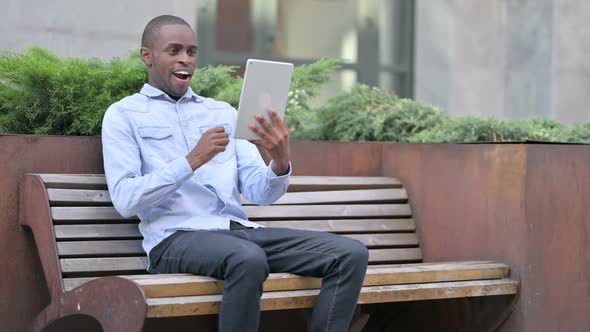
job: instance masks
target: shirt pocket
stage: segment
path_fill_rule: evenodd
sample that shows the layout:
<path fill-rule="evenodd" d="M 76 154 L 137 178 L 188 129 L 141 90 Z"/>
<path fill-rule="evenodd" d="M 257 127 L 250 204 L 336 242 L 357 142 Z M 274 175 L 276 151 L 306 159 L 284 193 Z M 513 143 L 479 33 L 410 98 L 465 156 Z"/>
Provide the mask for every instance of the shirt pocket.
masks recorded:
<path fill-rule="evenodd" d="M 138 128 L 138 133 L 141 139 L 141 153 L 147 156 L 163 158 L 164 160 L 174 158 L 169 154 L 174 150 L 173 131 L 171 127 L 159 126 L 146 126 Z"/>
<path fill-rule="evenodd" d="M 220 123 L 216 124 L 201 126 L 200 125 L 199 129 L 201 136 L 205 134 L 209 129 L 219 127 L 224 127 L 226 133 L 229 134 L 229 141 L 226 147 L 225 151 L 219 153 L 211 159 L 211 162 L 216 163 L 225 163 L 235 158 L 235 141 L 233 137 L 233 131 L 232 126 L 228 123 Z"/>
<path fill-rule="evenodd" d="M 173 133 L 172 128 L 168 127 L 158 126 L 145 126 L 147 127 L 142 127 L 138 128 L 138 132 L 141 138 L 152 139 L 161 140 L 170 137 Z"/>

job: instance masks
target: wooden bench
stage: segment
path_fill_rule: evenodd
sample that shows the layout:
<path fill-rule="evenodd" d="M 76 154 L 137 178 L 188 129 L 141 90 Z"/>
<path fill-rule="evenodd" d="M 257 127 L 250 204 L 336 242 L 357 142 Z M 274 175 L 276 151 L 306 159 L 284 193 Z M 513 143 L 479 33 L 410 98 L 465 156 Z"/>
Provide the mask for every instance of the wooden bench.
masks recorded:
<path fill-rule="evenodd" d="M 102 324 L 104 331 L 140 331 L 146 318 L 214 314 L 218 312 L 224 282 L 207 277 L 182 274 L 151 275 L 146 272 L 146 258 L 141 246 L 142 237 L 138 230 L 136 218 L 124 219 L 113 208 L 103 175 L 27 174 L 25 178 L 21 202 L 20 223 L 32 229 L 52 301 L 39 315 L 33 324 L 33 330 L 38 331 L 58 318 L 74 314 L 86 314 L 94 317 Z M 398 179 L 381 177 L 327 177 L 293 176 L 288 193 L 271 207 L 260 207 L 244 202 L 249 218 L 263 225 L 333 232 L 362 241 L 369 248 L 370 264 L 359 300 L 360 304 L 516 294 L 519 282 L 508 278 L 509 268 L 504 264 L 486 261 L 422 263 L 422 254 L 406 191 Z M 271 274 L 265 284 L 261 304 L 262 310 L 276 310 L 312 307 L 320 287 L 320 279 L 282 274 Z"/>

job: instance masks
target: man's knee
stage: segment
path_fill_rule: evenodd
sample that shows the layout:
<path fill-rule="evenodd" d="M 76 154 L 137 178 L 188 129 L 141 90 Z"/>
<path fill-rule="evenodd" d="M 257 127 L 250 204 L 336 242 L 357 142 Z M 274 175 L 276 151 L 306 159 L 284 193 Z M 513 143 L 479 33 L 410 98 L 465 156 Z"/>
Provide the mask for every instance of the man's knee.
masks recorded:
<path fill-rule="evenodd" d="M 268 276 L 269 272 L 269 268 L 265 252 L 259 247 L 255 245 L 247 245 L 249 246 L 244 246 L 235 251 L 228 260 L 228 262 L 226 274 L 236 274 L 243 275 L 256 280 L 264 281 Z"/>
<path fill-rule="evenodd" d="M 367 248 L 364 244 L 359 241 L 350 239 L 346 245 L 346 251 L 350 261 L 352 265 L 360 267 L 365 268 L 368 263 L 369 253 Z"/>

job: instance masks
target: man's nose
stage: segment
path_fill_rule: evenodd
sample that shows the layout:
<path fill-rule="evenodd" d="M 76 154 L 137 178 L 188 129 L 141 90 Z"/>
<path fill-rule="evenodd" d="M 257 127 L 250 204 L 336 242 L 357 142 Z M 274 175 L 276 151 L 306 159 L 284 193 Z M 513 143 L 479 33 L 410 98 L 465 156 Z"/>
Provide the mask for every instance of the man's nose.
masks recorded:
<path fill-rule="evenodd" d="M 186 52 L 182 52 L 179 57 L 178 61 L 184 64 L 190 64 L 194 61 L 192 57 Z"/>

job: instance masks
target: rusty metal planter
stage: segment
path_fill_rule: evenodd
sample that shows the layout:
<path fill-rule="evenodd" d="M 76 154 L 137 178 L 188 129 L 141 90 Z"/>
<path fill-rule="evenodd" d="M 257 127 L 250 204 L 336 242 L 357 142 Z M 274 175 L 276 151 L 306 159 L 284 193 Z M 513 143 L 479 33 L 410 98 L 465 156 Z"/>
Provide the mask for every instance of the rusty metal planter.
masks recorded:
<path fill-rule="evenodd" d="M 512 268 L 512 278 L 521 280 L 522 290 L 514 311 L 502 326 L 501 331 L 590 331 L 590 233 L 590 145 L 490 144 L 486 145 L 302 142 L 295 142 L 293 146 L 295 175 L 394 175 L 404 181 L 414 202 L 413 208 L 419 229 L 425 261 L 488 258 L 505 262 Z M 23 331 L 48 303 L 51 281 L 44 280 L 42 269 L 31 234 L 19 226 L 19 190 L 24 174 L 32 172 L 87 173 L 102 173 L 100 139 L 95 137 L 22 136 L 0 135 L 0 255 L 0 320 L 7 331 Z M 427 330 L 435 326 L 440 330 L 465 330 L 467 326 L 477 326 L 478 322 L 463 322 L 458 318 L 483 319 L 500 306 L 498 302 L 484 300 L 480 302 L 427 302 L 410 304 L 390 309 L 403 311 L 403 315 L 397 315 L 398 328 L 405 326 L 417 331 Z M 284 314 L 269 313 L 261 319 L 267 327 L 284 318 Z M 176 320 L 167 322 L 168 326 L 191 326 L 193 322 Z M 432 318 L 425 322 L 422 315 L 426 310 Z M 208 323 L 206 330 L 214 328 L 215 323 Z"/>

